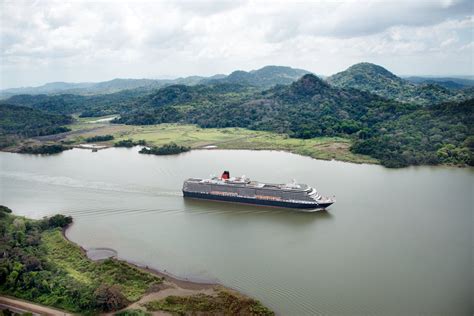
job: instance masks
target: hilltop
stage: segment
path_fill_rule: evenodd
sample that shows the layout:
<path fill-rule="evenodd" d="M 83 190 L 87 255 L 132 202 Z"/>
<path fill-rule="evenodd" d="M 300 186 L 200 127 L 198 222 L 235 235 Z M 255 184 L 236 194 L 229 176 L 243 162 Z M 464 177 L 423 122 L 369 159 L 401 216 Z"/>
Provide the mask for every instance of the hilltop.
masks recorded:
<path fill-rule="evenodd" d="M 466 94 L 472 97 L 471 93 L 460 91 L 453 91 L 435 83 L 431 83 L 422 85 L 417 85 L 395 75 L 381 66 L 369 63 L 363 62 L 354 65 L 343 71 L 331 76 L 326 79 L 332 85 L 343 88 L 352 88 L 373 93 L 386 98 L 408 103 L 412 103 L 428 105 L 429 104 L 450 101 L 460 101 L 466 98 Z"/>
<path fill-rule="evenodd" d="M 303 75 L 311 73 L 310 72 L 302 69 L 297 69 L 289 67 L 279 66 L 266 66 L 260 69 L 248 72 L 240 70 L 232 72 L 231 74 L 223 78 L 206 81 L 203 83 L 228 83 L 254 86 L 264 88 L 269 88 L 276 85 L 288 85 L 302 77 Z"/>

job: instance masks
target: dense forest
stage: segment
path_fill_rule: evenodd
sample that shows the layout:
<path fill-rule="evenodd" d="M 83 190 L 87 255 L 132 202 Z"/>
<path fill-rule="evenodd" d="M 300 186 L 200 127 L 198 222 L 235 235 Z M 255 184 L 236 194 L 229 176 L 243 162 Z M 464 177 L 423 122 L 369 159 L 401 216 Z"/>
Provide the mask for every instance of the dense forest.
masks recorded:
<path fill-rule="evenodd" d="M 423 164 L 436 164 L 443 163 L 472 165 L 473 105 L 474 88 L 470 87 L 463 89 L 449 89 L 433 83 L 417 85 L 396 76 L 382 67 L 367 63 L 360 63 L 325 80 L 308 73 L 295 82 L 293 77 L 306 71 L 282 67 L 266 67 L 254 72 L 235 72 L 228 76 L 205 80 L 193 85 L 171 85 L 155 90 L 138 89 L 121 91 L 113 94 L 88 96 L 72 95 L 17 95 L 5 101 L 15 105 L 26 106 L 49 113 L 62 114 L 79 113 L 83 116 L 95 116 L 109 114 L 121 114 L 111 122 L 134 125 L 147 125 L 165 123 L 192 123 L 204 127 L 240 127 L 284 133 L 295 138 L 310 138 L 322 136 L 340 136 L 353 139 L 352 151 L 377 158 L 384 166 L 395 167 Z M 263 84 L 258 86 L 254 83 L 260 80 L 273 84 L 270 88 Z M 124 142 L 122 146 L 133 146 L 133 142 Z M 277 85 L 288 80 L 293 83 L 286 85 Z M 52 124 L 56 129 L 61 126 Z M 43 112 L 36 111 L 35 116 Z"/>
<path fill-rule="evenodd" d="M 74 312 L 105 312 L 121 309 L 138 298 L 149 288 L 154 285 L 162 282 L 161 278 L 145 273 L 122 262 L 112 259 L 99 262 L 93 262 L 87 259 L 78 247 L 67 242 L 61 235 L 61 230 L 72 222 L 72 218 L 60 215 L 36 221 L 12 215 L 11 210 L 0 205 L 0 294 L 5 294 Z"/>
<path fill-rule="evenodd" d="M 60 114 L 70 114 L 81 113 L 81 116 L 89 117 L 115 114 L 119 112 L 131 110 L 141 96 L 149 94 L 149 90 L 135 89 L 133 90 L 126 90 L 110 94 L 86 96 L 71 94 L 48 95 L 44 94 L 40 95 L 15 95 L 2 102 L 14 105 L 19 105 L 29 107 L 49 113 Z"/>
<path fill-rule="evenodd" d="M 50 155 L 59 153 L 73 148 L 60 144 L 48 144 L 50 145 L 29 146 L 24 146 L 20 148 L 19 153 L 23 153 L 39 155 Z"/>
<path fill-rule="evenodd" d="M 45 113 L 41 111 L 27 107 L 8 104 L 0 104 L 0 135 L 14 134 L 26 137 L 40 136 L 64 132 L 70 130 L 65 126 L 73 121 L 72 117 L 66 115 L 58 114 Z"/>
<path fill-rule="evenodd" d="M 359 63 L 350 67 L 346 70 L 328 77 L 327 80 L 332 85 L 343 88 L 352 88 L 373 93 L 389 99 L 405 102 L 427 105 L 435 103 L 450 101 L 459 101 L 474 97 L 473 91 L 468 89 L 460 90 L 459 88 L 464 86 L 455 85 L 456 89 L 448 89 L 444 83 L 439 84 L 435 81 L 418 81 L 418 85 L 397 76 L 380 66 L 369 63 Z"/>

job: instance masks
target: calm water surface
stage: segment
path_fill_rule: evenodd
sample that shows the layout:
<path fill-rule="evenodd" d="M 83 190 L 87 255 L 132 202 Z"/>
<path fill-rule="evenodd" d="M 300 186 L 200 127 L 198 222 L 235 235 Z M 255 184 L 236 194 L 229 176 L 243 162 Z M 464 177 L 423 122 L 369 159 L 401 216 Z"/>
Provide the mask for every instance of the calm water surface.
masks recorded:
<path fill-rule="evenodd" d="M 108 149 L 93 153 L 87 150 L 76 149 L 48 157 L 0 153 L 0 203 L 11 207 L 16 213 L 36 218 L 59 212 L 74 216 L 75 222 L 67 236 L 87 248 L 102 247 L 115 249 L 121 258 L 169 272 L 183 278 L 219 282 L 255 297 L 280 314 L 287 315 L 348 314 L 418 314 L 471 315 L 473 311 L 473 240 L 474 171 L 467 169 L 422 167 L 393 170 L 377 166 L 321 161 L 282 152 L 258 151 L 194 151 L 176 156 L 162 157 L 138 154 L 135 149 Z M 317 187 L 323 194 L 336 195 L 337 203 L 326 212 L 308 214 L 279 209 L 212 202 L 184 200 L 180 191 L 183 180 L 188 177 L 205 177 L 220 172 L 229 169 L 233 175 L 247 175 L 254 179 L 271 182 L 287 182 L 293 179 Z"/>

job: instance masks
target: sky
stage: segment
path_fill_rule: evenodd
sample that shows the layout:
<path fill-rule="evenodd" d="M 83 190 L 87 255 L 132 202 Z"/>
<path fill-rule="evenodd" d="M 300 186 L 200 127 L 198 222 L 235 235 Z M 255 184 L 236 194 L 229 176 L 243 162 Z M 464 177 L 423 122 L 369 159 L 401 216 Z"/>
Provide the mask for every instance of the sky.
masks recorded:
<path fill-rule="evenodd" d="M 330 75 L 343 70 L 353 64 L 364 61 L 381 65 L 398 75 L 474 75 L 474 1 L 442 0 L 314 1 L 189 0 L 184 1 L 52 1 L 0 0 L 0 88 L 35 86 L 50 82 L 94 82 L 120 78 L 175 78 L 180 76 L 226 74 L 238 69 L 247 71 L 269 65 L 282 65 L 305 69 L 321 75 Z"/>

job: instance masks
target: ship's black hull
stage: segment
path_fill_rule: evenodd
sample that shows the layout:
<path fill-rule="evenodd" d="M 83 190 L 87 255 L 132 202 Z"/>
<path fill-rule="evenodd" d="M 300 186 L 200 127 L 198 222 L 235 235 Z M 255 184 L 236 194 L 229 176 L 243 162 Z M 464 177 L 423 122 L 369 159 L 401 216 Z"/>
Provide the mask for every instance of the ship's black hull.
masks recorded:
<path fill-rule="evenodd" d="M 320 210 L 324 209 L 328 207 L 334 203 L 327 203 L 315 204 L 293 202 L 281 201 L 259 199 L 251 198 L 247 198 L 236 196 L 226 196 L 203 193 L 183 191 L 184 198 L 185 197 L 200 199 L 221 201 L 237 203 L 241 203 L 259 205 L 280 207 L 298 209 L 304 209 L 308 211 L 315 210 Z"/>

